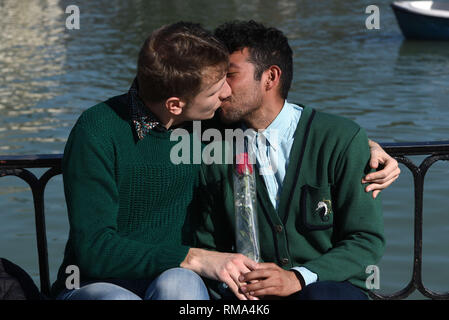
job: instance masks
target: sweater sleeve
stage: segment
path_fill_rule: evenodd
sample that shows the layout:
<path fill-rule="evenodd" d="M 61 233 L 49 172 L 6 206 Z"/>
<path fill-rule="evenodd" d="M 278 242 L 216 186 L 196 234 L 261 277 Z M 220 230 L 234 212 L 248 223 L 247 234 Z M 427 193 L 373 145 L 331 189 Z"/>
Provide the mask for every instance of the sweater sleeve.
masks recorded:
<path fill-rule="evenodd" d="M 153 278 L 167 269 L 179 266 L 187 254 L 189 247 L 164 244 L 146 244 L 120 235 L 117 230 L 117 219 L 119 208 L 119 194 L 115 174 L 115 148 L 108 138 L 99 138 L 78 123 L 74 128 L 71 133 L 66 146 L 63 159 L 63 177 L 65 194 L 69 217 L 71 242 L 82 277 L 101 279 L 106 278 L 142 279 Z"/>
<path fill-rule="evenodd" d="M 342 281 L 363 275 L 367 266 L 376 264 L 380 259 L 384 251 L 385 243 L 383 232 L 383 221 L 380 197 L 373 199 L 372 194 L 364 191 L 364 187 L 361 182 L 363 176 L 367 173 L 370 154 L 366 135 L 363 129 L 359 129 L 345 150 L 335 162 L 335 191 L 333 195 L 334 224 L 335 242 L 333 248 L 319 257 L 304 264 L 304 267 L 318 274 L 318 281 L 332 280 L 337 281 Z"/>

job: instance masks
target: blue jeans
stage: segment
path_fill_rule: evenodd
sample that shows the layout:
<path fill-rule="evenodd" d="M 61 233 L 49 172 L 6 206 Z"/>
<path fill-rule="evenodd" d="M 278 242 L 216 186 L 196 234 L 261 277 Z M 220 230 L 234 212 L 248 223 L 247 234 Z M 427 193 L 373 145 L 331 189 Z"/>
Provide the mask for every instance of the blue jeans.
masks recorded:
<path fill-rule="evenodd" d="M 206 287 L 202 279 L 194 272 L 190 270 L 182 268 L 173 268 L 165 271 L 152 281 L 138 280 L 110 280 L 103 282 L 93 282 L 84 284 L 78 289 L 65 289 L 57 297 L 58 300 L 209 300 L 209 295 Z"/>

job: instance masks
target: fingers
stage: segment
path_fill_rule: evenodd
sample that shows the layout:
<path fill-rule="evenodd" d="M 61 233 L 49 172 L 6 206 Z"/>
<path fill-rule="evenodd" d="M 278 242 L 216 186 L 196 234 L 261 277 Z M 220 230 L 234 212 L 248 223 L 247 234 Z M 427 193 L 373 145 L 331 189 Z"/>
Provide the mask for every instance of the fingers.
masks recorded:
<path fill-rule="evenodd" d="M 256 289 L 244 287 L 241 289 L 244 290 L 249 294 L 254 297 L 260 297 L 272 295 L 274 296 L 276 295 L 278 291 L 277 286 L 274 285 L 270 286 L 269 286 L 265 284 L 263 287 Z"/>
<path fill-rule="evenodd" d="M 397 172 L 386 178 L 376 180 L 374 181 L 379 183 L 371 183 L 367 186 L 365 187 L 365 191 L 368 192 L 373 191 L 372 196 L 374 200 L 382 190 L 385 189 L 393 183 L 399 176 L 399 172 Z M 366 183 L 367 181 L 362 179 L 362 183 Z"/>
<path fill-rule="evenodd" d="M 224 281 L 228 286 L 231 291 L 235 294 L 238 299 L 243 300 L 248 300 L 248 296 L 240 292 L 240 287 L 245 284 L 240 282 L 239 282 L 238 278 L 239 278 L 240 273 L 234 265 L 230 264 L 227 269 L 227 274 L 223 277 L 222 281 Z"/>
<path fill-rule="evenodd" d="M 370 167 L 374 169 L 377 169 L 379 164 L 378 160 L 374 158 L 373 160 L 373 157 L 370 161 Z"/>
<path fill-rule="evenodd" d="M 227 284 L 230 289 L 239 299 L 244 300 L 258 300 L 257 298 L 249 296 L 247 293 L 243 295 L 240 291 L 241 286 L 246 284 L 243 282 L 239 281 L 239 276 L 246 273 L 250 272 L 257 267 L 257 263 L 243 255 L 239 254 L 236 254 L 227 262 L 225 268 L 222 273 L 221 280 Z"/>
<path fill-rule="evenodd" d="M 233 282 L 232 285 L 231 289 L 237 297 L 241 296 L 240 290 L 241 288 L 245 283 L 243 283 L 239 281 L 240 271 L 235 270 L 234 272 L 230 273 L 230 277 L 231 277 Z M 246 295 L 244 300 L 247 300 L 252 298 Z"/>
<path fill-rule="evenodd" d="M 276 269 L 280 267 L 275 264 L 276 263 L 270 263 L 262 262 L 257 264 L 257 268 L 255 269 Z"/>
<path fill-rule="evenodd" d="M 383 170 L 378 171 L 367 174 L 362 181 L 363 183 L 370 182 L 374 181 L 375 180 L 383 179 L 392 173 L 388 169 L 384 168 Z"/>
<path fill-rule="evenodd" d="M 259 270 L 252 271 L 240 276 L 239 279 L 240 282 L 248 282 L 256 280 L 264 279 L 268 277 L 270 275 L 270 271 L 266 269 L 257 269 Z"/>
<path fill-rule="evenodd" d="M 254 291 L 269 287 L 274 286 L 276 285 L 275 278 L 270 277 L 263 280 L 257 281 L 256 281 L 242 285 L 241 289 L 243 292 L 247 292 L 251 294 L 252 295 L 251 291 Z"/>
<path fill-rule="evenodd" d="M 367 180 L 371 180 L 376 179 L 380 177 L 386 176 L 398 170 L 400 171 L 399 167 L 398 166 L 398 162 L 393 158 L 387 155 L 389 157 L 387 158 L 380 158 L 376 159 L 372 158 L 371 163 L 375 162 L 375 161 L 379 163 L 384 164 L 384 168 L 383 169 L 369 174 L 365 177 Z"/>
<path fill-rule="evenodd" d="M 254 271 L 248 273 L 244 275 L 239 278 L 240 281 L 246 281 L 248 284 L 241 286 L 241 291 L 250 295 L 254 297 L 259 297 L 268 295 L 279 296 L 284 296 L 286 291 L 288 289 L 286 285 L 290 281 L 285 278 L 286 272 L 276 265 L 272 263 L 267 263 L 263 264 L 258 264 L 260 268 Z"/>
<path fill-rule="evenodd" d="M 384 189 L 393 183 L 399 176 L 399 172 L 395 172 L 390 175 L 384 178 L 369 181 L 370 184 L 365 188 L 367 192 L 374 190 L 380 190 Z"/>
<path fill-rule="evenodd" d="M 240 293 L 239 288 L 239 287 L 236 283 L 231 277 L 229 274 L 228 276 L 221 279 L 223 282 L 227 284 L 229 288 L 239 300 L 248 300 L 248 299 L 245 295 L 245 294 Z"/>
<path fill-rule="evenodd" d="M 391 180 L 387 182 L 382 184 L 371 184 L 365 188 L 366 193 L 367 192 L 373 191 L 379 191 L 376 193 L 378 193 L 386 188 L 392 184 L 394 180 Z"/>
<path fill-rule="evenodd" d="M 249 273 L 257 268 L 258 268 L 258 263 L 242 254 L 237 254 L 235 259 L 233 261 L 234 265 L 238 268 L 237 269 L 232 275 L 232 277 L 234 281 L 241 290 L 241 286 L 245 284 L 245 282 L 240 281 L 240 279 L 241 275 Z M 250 296 L 249 294 L 245 294 L 246 298 L 250 300 L 258 300 L 258 298 Z"/>
<path fill-rule="evenodd" d="M 362 179 L 362 183 L 370 183 L 365 189 L 366 193 L 367 192 L 373 191 L 372 198 L 376 198 L 380 191 L 386 188 L 392 184 L 399 176 L 401 171 L 398 166 L 398 162 L 393 158 L 387 155 L 387 157 L 380 160 L 385 163 L 385 169 L 375 172 L 369 174 Z"/>
<path fill-rule="evenodd" d="M 371 140 L 369 140 L 370 154 L 370 167 L 374 169 L 377 169 L 379 165 L 379 161 L 382 157 L 383 156 L 388 156 L 379 145 L 375 142 Z"/>
<path fill-rule="evenodd" d="M 284 270 L 275 264 L 271 263 L 264 264 L 259 264 L 259 268 L 239 277 L 239 281 L 243 282 L 244 281 L 248 283 L 241 286 L 241 291 L 252 297 L 267 296 L 282 296 L 280 297 L 288 296 L 302 289 L 299 281 L 293 271 Z"/>
<path fill-rule="evenodd" d="M 399 177 L 399 173 L 395 172 L 390 175 L 384 178 L 380 178 L 375 180 L 372 180 L 368 181 L 370 184 L 365 188 L 367 192 L 374 190 L 380 189 L 380 190 L 384 189 L 390 185 Z M 366 183 L 368 182 L 366 180 L 362 180 L 362 183 Z"/>
<path fill-rule="evenodd" d="M 379 144 L 376 142 L 370 139 L 368 139 L 368 144 L 370 148 L 370 149 L 377 148 L 381 148 Z"/>
<path fill-rule="evenodd" d="M 380 164 L 385 165 L 383 169 L 373 173 L 368 174 L 364 179 L 363 183 L 370 182 L 380 183 L 384 183 L 387 181 L 376 181 L 381 179 L 385 179 L 388 177 L 392 177 L 397 174 L 398 176 L 400 172 L 398 165 L 398 162 L 392 157 L 385 152 L 378 144 L 373 141 L 369 141 L 371 157 L 370 162 L 370 167 L 374 169 L 378 168 Z"/>
<path fill-rule="evenodd" d="M 246 293 L 251 296 L 263 296 L 275 292 L 272 290 L 277 284 L 274 278 L 269 277 L 270 275 L 270 269 L 259 269 L 254 271 L 253 271 L 241 276 L 238 280 L 247 282 L 247 284 L 242 285 L 241 290 L 242 292 Z"/>
<path fill-rule="evenodd" d="M 362 183 L 373 182 L 379 183 L 379 182 L 383 183 L 391 179 L 396 176 L 399 176 L 400 172 L 401 172 L 399 167 L 394 168 L 391 171 L 391 167 L 385 167 L 384 169 L 376 172 L 373 172 L 367 175 L 362 179 Z"/>
<path fill-rule="evenodd" d="M 255 270 L 241 275 L 238 280 L 242 283 L 256 282 L 260 282 L 270 277 L 273 273 L 274 272 L 276 272 L 279 268 L 276 264 L 270 263 L 259 263 L 258 265 L 258 269 Z"/>
<path fill-rule="evenodd" d="M 244 265 L 245 266 L 250 270 L 256 270 L 254 269 L 258 268 L 258 263 L 251 259 L 243 255 L 242 256 L 241 258 Z"/>

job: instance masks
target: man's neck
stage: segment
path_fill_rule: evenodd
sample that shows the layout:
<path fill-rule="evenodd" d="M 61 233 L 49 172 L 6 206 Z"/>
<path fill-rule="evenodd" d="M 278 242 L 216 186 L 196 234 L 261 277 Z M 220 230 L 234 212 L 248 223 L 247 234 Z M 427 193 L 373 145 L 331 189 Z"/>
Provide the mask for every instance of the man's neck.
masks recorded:
<path fill-rule="evenodd" d="M 265 99 L 259 108 L 244 118 L 244 122 L 247 127 L 256 130 L 263 130 L 267 128 L 274 120 L 278 115 L 282 109 L 285 102 L 285 100 L 281 98 L 274 99 Z"/>

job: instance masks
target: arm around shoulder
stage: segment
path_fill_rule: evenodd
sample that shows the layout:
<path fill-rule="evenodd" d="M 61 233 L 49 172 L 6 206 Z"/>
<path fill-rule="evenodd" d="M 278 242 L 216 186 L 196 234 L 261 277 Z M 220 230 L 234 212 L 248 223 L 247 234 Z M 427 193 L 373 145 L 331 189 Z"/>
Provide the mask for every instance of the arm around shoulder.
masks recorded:
<path fill-rule="evenodd" d="M 355 278 L 359 279 L 368 265 L 376 264 L 380 259 L 383 253 L 385 245 L 382 211 L 380 199 L 374 199 L 370 194 L 365 192 L 361 180 L 369 169 L 369 155 L 368 140 L 364 130 L 360 128 L 349 142 L 347 146 L 341 153 L 334 165 L 334 189 L 332 203 L 334 214 L 334 239 L 333 248 L 318 258 L 303 264 L 307 269 L 318 274 L 319 281 L 329 280 L 340 281 Z"/>

